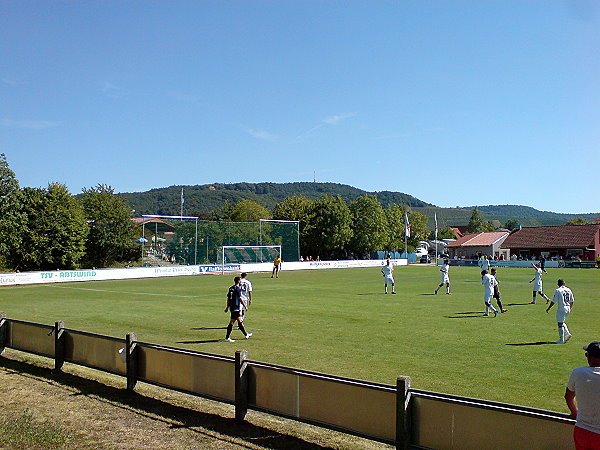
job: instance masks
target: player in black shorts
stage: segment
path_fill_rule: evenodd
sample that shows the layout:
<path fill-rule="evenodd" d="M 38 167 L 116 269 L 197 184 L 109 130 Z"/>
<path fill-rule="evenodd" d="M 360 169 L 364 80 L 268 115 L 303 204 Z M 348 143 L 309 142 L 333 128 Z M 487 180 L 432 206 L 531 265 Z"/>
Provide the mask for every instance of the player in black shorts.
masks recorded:
<path fill-rule="evenodd" d="M 229 342 L 235 342 L 230 337 L 233 327 L 233 325 L 237 320 L 239 329 L 244 335 L 247 340 L 254 334 L 250 333 L 247 333 L 243 324 L 243 318 L 241 315 L 241 310 L 240 306 L 247 307 L 241 295 L 241 278 L 237 276 L 234 279 L 234 284 L 229 289 L 227 295 L 227 306 L 225 309 L 225 313 L 230 312 L 230 322 L 227 328 L 226 338 L 225 340 Z"/>
<path fill-rule="evenodd" d="M 497 283 L 498 284 L 494 285 L 494 289 L 493 298 L 495 298 L 501 313 L 503 313 L 507 312 L 507 310 L 503 308 L 500 298 L 499 283 L 497 279 L 496 279 Z M 492 268 L 490 274 L 496 278 L 496 268 Z"/>

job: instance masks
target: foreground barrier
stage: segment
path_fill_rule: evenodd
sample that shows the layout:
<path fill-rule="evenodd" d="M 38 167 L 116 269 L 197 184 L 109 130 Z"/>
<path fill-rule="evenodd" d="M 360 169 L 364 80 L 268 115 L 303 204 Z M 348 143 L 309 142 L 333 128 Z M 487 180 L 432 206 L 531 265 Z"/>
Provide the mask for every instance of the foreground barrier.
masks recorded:
<path fill-rule="evenodd" d="M 412 389 L 410 377 L 399 377 L 395 386 L 374 383 L 268 364 L 249 360 L 246 351 L 238 351 L 233 358 L 138 342 L 134 333 L 128 334 L 125 339 L 104 336 L 65 328 L 62 321 L 52 326 L 9 319 L 0 312 L 0 354 L 6 347 L 51 358 L 55 360 L 55 370 L 60 370 L 65 361 L 126 377 L 128 389 L 133 390 L 139 381 L 235 405 L 236 420 L 244 420 L 248 408 L 325 427 L 395 445 L 399 448 L 472 449 L 488 448 L 512 449 L 526 446 L 530 449 L 573 449 L 571 434 L 574 422 L 566 414 L 525 407 Z"/>

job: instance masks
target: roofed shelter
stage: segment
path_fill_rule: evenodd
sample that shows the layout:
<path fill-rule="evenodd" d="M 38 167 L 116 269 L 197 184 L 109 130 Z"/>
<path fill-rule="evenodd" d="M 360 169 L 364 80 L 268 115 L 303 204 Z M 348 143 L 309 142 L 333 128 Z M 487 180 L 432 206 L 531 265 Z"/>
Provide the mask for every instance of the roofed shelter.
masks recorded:
<path fill-rule="evenodd" d="M 502 244 L 502 248 L 510 250 L 511 254 L 515 254 L 519 257 L 530 259 L 534 257 L 544 256 L 548 258 L 555 257 L 570 260 L 579 258 L 584 261 L 594 261 L 596 256 L 600 255 L 600 224 L 544 226 L 536 227 L 525 227 L 512 233 Z"/>
<path fill-rule="evenodd" d="M 152 244 L 155 251 L 157 249 L 158 241 L 161 236 L 170 235 L 174 232 L 177 227 L 170 222 L 161 218 L 141 217 L 135 217 L 131 220 L 138 225 L 142 226 L 142 236 L 145 237 L 148 231 L 153 236 L 149 240 Z"/>
<path fill-rule="evenodd" d="M 452 258 L 456 258 L 477 259 L 480 255 L 485 255 L 492 258 L 496 257 L 499 259 L 508 259 L 508 254 L 501 249 L 501 245 L 509 235 L 509 231 L 495 231 L 491 232 L 482 232 L 469 234 L 460 238 L 446 245 L 446 250 Z"/>

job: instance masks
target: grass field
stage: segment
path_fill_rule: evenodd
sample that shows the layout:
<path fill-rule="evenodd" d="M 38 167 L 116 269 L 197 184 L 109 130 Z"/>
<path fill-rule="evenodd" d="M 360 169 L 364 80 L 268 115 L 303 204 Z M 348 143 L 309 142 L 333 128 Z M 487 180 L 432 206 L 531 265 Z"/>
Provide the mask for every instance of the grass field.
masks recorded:
<path fill-rule="evenodd" d="M 245 340 L 237 329 L 233 331 L 234 344 L 223 341 L 228 315 L 224 313 L 226 291 L 233 276 L 206 276 L 5 287 L 0 292 L 0 309 L 11 318 L 49 324 L 63 319 L 67 328 L 120 337 L 133 330 L 141 341 L 230 356 L 238 349 L 248 349 L 250 359 L 394 385 L 397 375 L 411 375 L 414 388 L 469 396 L 566 412 L 563 397 L 565 384 L 572 368 L 586 363 L 582 346 L 591 340 L 600 339 L 600 269 L 549 269 L 544 278 L 545 293 L 551 297 L 558 278 L 562 277 L 572 289 L 576 300 L 574 309 L 567 322 L 574 337 L 565 345 L 550 344 L 558 338 L 554 310 L 545 314 L 545 301 L 538 297 L 538 304 L 530 306 L 532 269 L 498 269 L 503 305 L 510 311 L 495 318 L 483 317 L 483 291 L 478 268 L 450 267 L 452 295 L 432 294 L 439 281 L 439 271 L 434 266 L 396 267 L 395 276 L 398 295 L 383 295 L 383 280 L 378 268 L 285 272 L 277 280 L 262 272 L 248 275 L 254 286 L 254 304 L 247 316 L 246 329 L 254 333 L 253 339 Z"/>

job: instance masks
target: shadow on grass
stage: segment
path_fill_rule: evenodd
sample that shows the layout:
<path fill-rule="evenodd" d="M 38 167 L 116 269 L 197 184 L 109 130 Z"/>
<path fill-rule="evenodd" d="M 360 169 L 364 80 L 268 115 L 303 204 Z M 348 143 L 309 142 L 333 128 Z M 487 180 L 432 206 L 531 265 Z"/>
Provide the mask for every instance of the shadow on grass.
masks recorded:
<path fill-rule="evenodd" d="M 549 341 L 539 341 L 539 342 L 519 343 L 508 343 L 504 345 L 511 346 L 524 346 L 543 345 L 550 345 L 555 344 L 555 342 Z"/>
<path fill-rule="evenodd" d="M 241 440 L 247 443 L 247 447 L 253 447 L 257 444 L 265 448 L 278 449 L 320 449 L 325 447 L 308 442 L 296 437 L 280 433 L 271 429 L 260 427 L 247 422 L 239 422 L 232 418 L 228 418 L 215 414 L 197 411 L 123 389 L 109 386 L 99 382 L 64 372 L 54 373 L 48 368 L 39 367 L 35 365 L 10 359 L 0 356 L 0 366 L 19 374 L 34 376 L 48 382 L 58 383 L 75 389 L 79 392 L 70 395 L 84 395 L 144 417 L 166 425 L 171 429 L 185 428 L 195 433 L 231 445 L 231 440 L 215 436 L 215 432 L 224 436 Z M 210 434 L 195 428 L 197 427 L 208 429 Z"/>
<path fill-rule="evenodd" d="M 225 326 L 223 327 L 202 327 L 192 328 L 189 330 L 224 330 L 228 327 Z"/>
<path fill-rule="evenodd" d="M 454 319 L 469 318 L 479 318 L 484 317 L 484 311 L 472 311 L 468 312 L 464 312 L 454 313 L 457 315 L 451 316 L 446 316 L 444 317 Z"/>
<path fill-rule="evenodd" d="M 203 340 L 177 341 L 176 344 L 199 344 L 214 343 L 224 341 L 224 339 L 205 339 Z M 192 328 L 189 330 L 198 331 L 202 331 L 221 330 L 225 330 L 228 328 L 225 326 L 223 327 L 200 327 Z M 233 330 L 239 330 L 239 326 L 233 326 Z"/>
<path fill-rule="evenodd" d="M 530 303 L 528 302 L 526 303 L 511 303 L 505 304 L 508 306 L 523 306 L 530 305 Z"/>

